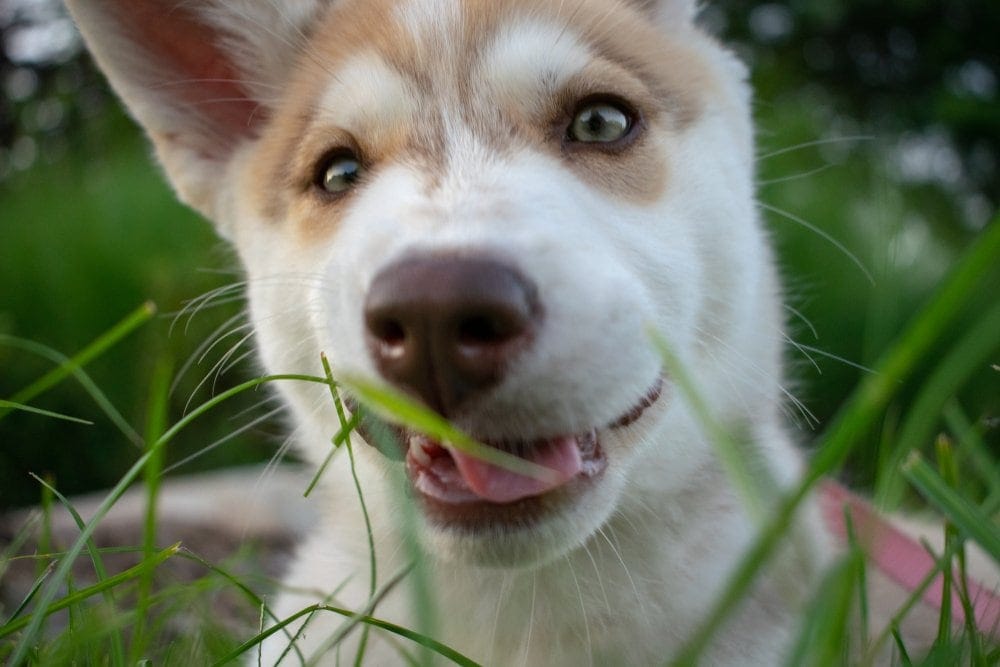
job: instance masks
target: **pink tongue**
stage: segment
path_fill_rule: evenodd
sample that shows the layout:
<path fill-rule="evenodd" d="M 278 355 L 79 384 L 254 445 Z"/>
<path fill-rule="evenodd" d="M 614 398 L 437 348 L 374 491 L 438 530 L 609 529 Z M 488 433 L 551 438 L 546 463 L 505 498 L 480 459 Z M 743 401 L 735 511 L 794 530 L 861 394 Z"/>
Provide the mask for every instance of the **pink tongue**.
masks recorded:
<path fill-rule="evenodd" d="M 455 462 L 459 472 L 471 491 L 481 498 L 494 503 L 510 503 L 524 498 L 537 496 L 563 485 L 582 471 L 582 462 L 579 446 L 576 437 L 566 436 L 551 440 L 533 450 L 524 459 L 551 470 L 552 474 L 543 479 L 523 475 L 494 465 L 461 452 L 451 447 L 447 448 Z"/>

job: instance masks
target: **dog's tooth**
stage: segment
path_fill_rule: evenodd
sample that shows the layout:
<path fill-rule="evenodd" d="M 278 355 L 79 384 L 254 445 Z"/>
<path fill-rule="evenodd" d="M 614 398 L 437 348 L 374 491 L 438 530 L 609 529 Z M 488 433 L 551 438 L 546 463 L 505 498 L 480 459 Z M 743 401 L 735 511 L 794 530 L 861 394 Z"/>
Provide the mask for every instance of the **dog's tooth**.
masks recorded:
<path fill-rule="evenodd" d="M 431 458 L 424 445 L 427 444 L 426 438 L 416 437 L 411 437 L 409 443 L 409 447 L 410 455 L 414 461 L 423 466 L 429 466 L 431 463 Z"/>

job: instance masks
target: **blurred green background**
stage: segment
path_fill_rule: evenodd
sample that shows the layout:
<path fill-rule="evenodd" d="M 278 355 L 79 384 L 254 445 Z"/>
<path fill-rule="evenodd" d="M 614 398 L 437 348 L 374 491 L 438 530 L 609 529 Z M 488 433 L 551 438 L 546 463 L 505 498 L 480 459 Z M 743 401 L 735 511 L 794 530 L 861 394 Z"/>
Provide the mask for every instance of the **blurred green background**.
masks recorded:
<path fill-rule="evenodd" d="M 997 209 L 1000 196 L 1000 2 L 959 0 L 948 2 L 799 0 L 785 3 L 712 2 L 703 12 L 703 23 L 730 42 L 753 69 L 759 134 L 761 198 L 786 279 L 791 337 L 801 346 L 789 349 L 795 392 L 812 416 L 788 410 L 806 446 L 821 431 L 860 377 L 875 361 Z M 80 41 L 59 4 L 48 0 L 0 0 L 0 334 L 28 339 L 72 355 L 149 298 L 159 306 L 159 317 L 86 368 L 96 382 L 140 433 L 154 364 L 166 356 L 178 370 L 191 361 L 173 391 L 171 417 L 257 372 L 252 356 L 230 368 L 229 360 L 244 356 L 248 342 L 227 361 L 226 352 L 246 334 L 238 329 L 204 354 L 197 348 L 214 330 L 238 328 L 242 301 L 229 299 L 192 317 L 173 317 L 192 299 L 240 279 L 237 262 L 204 221 L 174 202 L 135 126 L 125 117 L 80 46 Z M 32 403 L 39 407 L 95 421 L 91 427 L 16 412 L 0 422 L 0 509 L 36 502 L 40 491 L 28 472 L 51 476 L 63 492 L 74 493 L 112 485 L 134 459 L 139 447 L 117 430 L 78 384 L 69 380 Z M 265 459 L 282 443 L 284 430 L 269 394 L 262 391 L 203 418 L 172 445 L 166 463 L 184 471 Z M 1000 373 L 986 366 L 964 388 L 960 399 L 996 449 L 1000 393 Z M 10 344 L 0 344 L 0 398 L 7 398 L 52 367 L 51 362 Z M 853 459 L 845 474 L 861 485 L 871 482 L 879 434 L 872 434 L 872 446 Z M 926 371 L 905 389 L 880 428 L 889 432 L 926 377 Z M 1000 269 L 967 309 L 967 322 L 1000 291 Z"/>

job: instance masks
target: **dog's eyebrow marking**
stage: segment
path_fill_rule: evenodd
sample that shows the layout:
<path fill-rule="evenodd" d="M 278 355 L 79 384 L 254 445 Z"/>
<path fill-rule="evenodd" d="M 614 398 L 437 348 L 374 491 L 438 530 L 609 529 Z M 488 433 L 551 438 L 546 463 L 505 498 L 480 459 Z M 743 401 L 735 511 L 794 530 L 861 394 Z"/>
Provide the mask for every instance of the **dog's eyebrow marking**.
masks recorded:
<path fill-rule="evenodd" d="M 454 27 L 460 24 L 462 17 L 462 4 L 453 0 L 415 0 L 398 5 L 395 12 L 399 26 L 411 35 L 413 40 L 432 44 L 436 42 L 440 44 L 441 40 L 454 33 Z"/>
<path fill-rule="evenodd" d="M 387 128 L 412 116 L 416 111 L 415 95 L 404 77 L 373 51 L 356 55 L 338 66 L 334 77 L 320 97 L 314 120 L 321 125 L 331 125 L 350 131 L 359 131 L 362 127 L 368 132 L 377 132 L 378 128 Z"/>
<path fill-rule="evenodd" d="M 496 33 L 482 53 L 477 70 L 478 79 L 489 83 L 498 94 L 505 96 L 517 96 L 525 93 L 538 91 L 540 86 L 547 93 L 552 94 L 561 89 L 571 78 L 584 70 L 594 56 L 571 30 L 564 26 L 546 23 L 524 21 L 504 28 Z"/>

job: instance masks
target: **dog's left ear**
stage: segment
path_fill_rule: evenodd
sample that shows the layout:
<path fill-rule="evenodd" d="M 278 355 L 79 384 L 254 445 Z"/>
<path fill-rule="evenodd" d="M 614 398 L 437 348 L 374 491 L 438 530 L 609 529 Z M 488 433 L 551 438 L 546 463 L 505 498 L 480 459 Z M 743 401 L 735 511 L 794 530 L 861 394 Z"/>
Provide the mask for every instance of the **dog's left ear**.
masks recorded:
<path fill-rule="evenodd" d="M 66 0 L 92 54 L 125 105 L 151 138 L 159 159 L 180 198 L 212 220 L 218 219 L 221 185 L 233 156 L 241 145 L 257 136 L 305 43 L 305 31 L 310 19 L 330 0 Z"/>
<path fill-rule="evenodd" d="M 690 24 L 697 14 L 699 7 L 698 0 L 628 0 L 652 15 L 665 26 Z"/>

